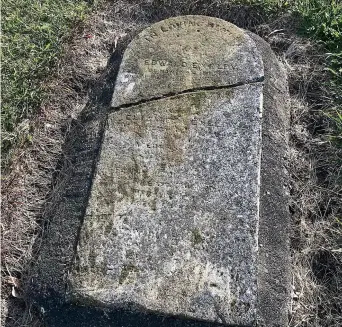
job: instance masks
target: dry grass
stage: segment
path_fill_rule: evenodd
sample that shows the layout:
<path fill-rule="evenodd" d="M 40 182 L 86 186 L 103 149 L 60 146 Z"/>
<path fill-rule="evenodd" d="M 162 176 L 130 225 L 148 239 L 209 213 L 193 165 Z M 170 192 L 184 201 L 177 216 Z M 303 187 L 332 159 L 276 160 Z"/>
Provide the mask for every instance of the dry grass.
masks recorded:
<path fill-rule="evenodd" d="M 342 326 L 342 246 L 341 242 L 342 226 L 340 221 L 342 205 L 341 161 L 342 157 L 342 149 L 331 145 L 329 134 L 331 130 L 331 121 L 323 113 L 330 106 L 332 101 L 326 88 L 327 75 L 322 66 L 322 54 L 318 45 L 298 40 L 292 44 L 285 54 L 285 58 L 289 65 L 290 86 L 293 88 L 292 113 L 291 153 L 292 201 L 291 205 L 293 229 L 292 239 L 293 279 L 292 326 Z"/>
<path fill-rule="evenodd" d="M 2 184 L 2 276 L 12 276 L 24 281 L 29 277 L 25 274 L 34 257 L 33 245 L 39 241 L 43 231 L 41 220 L 54 192 L 64 154 L 63 147 L 72 123 L 84 109 L 96 84 L 100 83 L 106 71 L 109 58 L 124 39 L 129 39 L 144 27 L 157 20 L 180 14 L 209 14 L 229 20 L 240 26 L 251 29 L 267 39 L 288 69 L 292 99 L 291 112 L 292 119 L 291 134 L 291 157 L 292 197 L 291 210 L 293 218 L 292 253 L 293 263 L 293 290 L 291 326 L 342 326 L 342 280 L 341 183 L 336 181 L 341 178 L 341 166 L 342 154 L 340 148 L 332 147 L 328 136 L 332 122 L 321 112 L 333 102 L 324 83 L 327 79 L 322 63 L 324 58 L 322 50 L 316 45 L 295 35 L 296 22 L 290 17 L 284 17 L 266 25 L 266 19 L 261 12 L 244 6 L 229 8 L 225 2 L 212 2 L 209 6 L 206 1 L 193 3 L 185 2 L 176 7 L 173 2 L 152 5 L 150 1 L 140 2 L 116 1 L 114 5 L 108 2 L 84 25 L 76 30 L 69 44 L 65 46 L 65 54 L 56 68 L 56 77 L 46 81 L 49 94 L 39 114 L 32 120 L 24 122 L 19 126 L 25 136 L 27 130 L 31 130 L 32 139 L 16 149 L 12 164 L 3 175 Z M 11 294 L 13 286 L 4 277 L 2 287 L 2 326 L 39 326 L 39 321 L 30 309 L 24 293 L 22 298 L 14 298 Z M 20 292 L 20 286 L 13 288 Z"/>
<path fill-rule="evenodd" d="M 341 210 L 341 190 L 335 180 L 340 172 L 341 167 L 337 161 L 333 162 L 334 158 L 342 154 L 332 150 L 331 146 L 320 138 L 314 137 L 304 128 L 309 117 L 308 107 L 297 101 L 293 102 L 293 112 L 296 118 L 293 123 L 291 158 L 292 192 L 292 201 L 291 205 L 293 221 L 292 235 L 293 281 L 292 326 L 340 326 L 342 322 L 341 304 L 342 300 L 342 265 L 341 246 L 342 226 L 338 220 Z M 330 176 L 325 176 L 320 180 L 318 172 L 326 174 L 328 169 L 333 169 Z M 330 177 L 334 181 L 329 181 Z"/>

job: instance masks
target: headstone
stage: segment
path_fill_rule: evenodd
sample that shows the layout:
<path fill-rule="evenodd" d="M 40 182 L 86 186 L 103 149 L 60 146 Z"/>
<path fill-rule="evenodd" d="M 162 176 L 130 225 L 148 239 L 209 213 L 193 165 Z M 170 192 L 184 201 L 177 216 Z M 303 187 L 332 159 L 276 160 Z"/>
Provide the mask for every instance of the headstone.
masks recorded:
<path fill-rule="evenodd" d="M 215 18 L 199 16 L 186 16 L 168 19 L 153 25 L 145 30 L 134 39 L 126 50 L 117 79 L 110 112 L 83 225 L 81 229 L 75 262 L 69 278 L 69 295 L 71 300 L 79 303 L 116 308 L 124 307 L 227 324 L 253 325 L 258 319 L 257 297 L 258 293 L 258 241 L 260 194 L 261 136 L 264 86 L 264 71 L 262 57 L 252 38 L 244 31 L 229 23 Z"/>

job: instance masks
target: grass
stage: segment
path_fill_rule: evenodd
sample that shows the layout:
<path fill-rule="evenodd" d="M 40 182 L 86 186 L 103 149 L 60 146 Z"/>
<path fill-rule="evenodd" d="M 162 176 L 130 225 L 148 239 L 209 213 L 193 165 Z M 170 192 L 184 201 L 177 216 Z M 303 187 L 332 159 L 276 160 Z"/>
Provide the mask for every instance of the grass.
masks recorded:
<path fill-rule="evenodd" d="M 271 20 L 283 14 L 290 14 L 294 16 L 299 16 L 301 21 L 298 30 L 298 34 L 310 38 L 323 46 L 326 52 L 325 68 L 330 74 L 330 78 L 327 87 L 330 99 L 329 104 L 325 109 L 325 113 L 330 119 L 334 127 L 331 131 L 331 139 L 336 146 L 342 146 L 342 132 L 341 128 L 342 124 L 342 31 L 342 2 L 339 0 L 246 0 L 235 0 L 234 3 L 253 6 L 265 11 Z"/>
<path fill-rule="evenodd" d="M 330 108 L 326 108 L 326 113 L 334 125 L 334 129 L 331 131 L 332 135 L 331 139 L 336 146 L 342 146 L 342 84 L 342 3 L 338 0 L 303 0 L 299 1 L 295 1 L 293 9 L 301 15 L 303 22 L 301 29 L 302 33 L 312 38 L 323 45 L 326 51 L 325 69 L 330 73 L 329 85 L 327 85 L 332 101 Z"/>
<path fill-rule="evenodd" d="M 342 76 L 342 3 L 338 0 L 296 0 L 292 1 L 286 0 L 235 0 L 234 3 L 248 5 L 260 8 L 268 15 L 271 15 L 269 19 L 270 21 L 276 16 L 287 13 L 300 16 L 301 22 L 298 32 L 323 44 L 328 52 L 327 63 L 327 68 L 332 74 L 334 78 L 341 82 Z"/>
<path fill-rule="evenodd" d="M 4 159 L 17 140 L 18 126 L 25 118 L 29 118 L 39 110 L 40 103 L 44 97 L 44 86 L 42 82 L 45 78 L 53 73 L 52 67 L 61 55 L 63 41 L 69 35 L 71 27 L 85 19 L 90 9 L 95 3 L 82 0 L 8 0 L 3 2 L 2 7 L 2 107 L 1 117 L 2 137 L 1 147 Z M 30 134 L 28 130 L 23 140 L 30 141 Z"/>

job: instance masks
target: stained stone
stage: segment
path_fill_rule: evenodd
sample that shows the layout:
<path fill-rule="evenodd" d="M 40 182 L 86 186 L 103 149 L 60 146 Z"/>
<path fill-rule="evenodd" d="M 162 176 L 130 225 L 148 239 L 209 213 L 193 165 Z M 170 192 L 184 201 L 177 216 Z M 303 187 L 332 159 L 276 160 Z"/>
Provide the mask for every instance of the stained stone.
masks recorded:
<path fill-rule="evenodd" d="M 228 22 L 215 18 L 203 16 L 182 16 L 165 20 L 155 24 L 141 32 L 131 43 L 126 50 L 117 79 L 111 106 L 115 107 L 125 104 L 136 103 L 142 100 L 156 97 L 165 96 L 189 90 L 208 87 L 214 88 L 257 81 L 263 78 L 263 65 L 260 53 L 257 49 L 255 44 L 247 33 Z"/>
<path fill-rule="evenodd" d="M 112 308 L 127 307 L 139 310 L 155 311 L 167 315 L 178 315 L 213 322 L 247 325 L 254 324 L 257 319 L 257 274 L 261 139 L 263 100 L 263 63 L 257 47 L 248 34 L 228 22 L 214 18 L 198 16 L 186 16 L 168 19 L 151 26 L 134 39 L 126 51 L 118 75 L 106 129 L 83 225 L 81 229 L 75 262 L 69 278 L 69 297 L 78 303 Z"/>

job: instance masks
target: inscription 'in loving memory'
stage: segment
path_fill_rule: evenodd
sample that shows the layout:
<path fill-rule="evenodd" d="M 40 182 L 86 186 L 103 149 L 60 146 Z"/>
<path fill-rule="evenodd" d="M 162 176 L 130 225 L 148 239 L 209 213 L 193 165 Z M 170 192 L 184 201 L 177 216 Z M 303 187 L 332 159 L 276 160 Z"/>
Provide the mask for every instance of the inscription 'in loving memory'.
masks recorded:
<path fill-rule="evenodd" d="M 162 25 L 157 31 L 157 29 L 150 31 L 149 35 L 143 37 L 148 41 L 152 41 L 155 38 L 160 36 L 163 33 L 171 31 L 177 29 L 184 29 L 188 32 L 189 32 L 189 28 L 198 28 L 196 31 L 199 32 L 202 30 L 200 28 L 215 28 L 217 32 L 218 31 L 223 31 L 221 32 L 232 34 L 232 32 L 231 31 L 220 24 L 211 22 L 204 23 L 201 21 L 188 20 L 186 21 L 173 22 L 171 23 Z"/>

